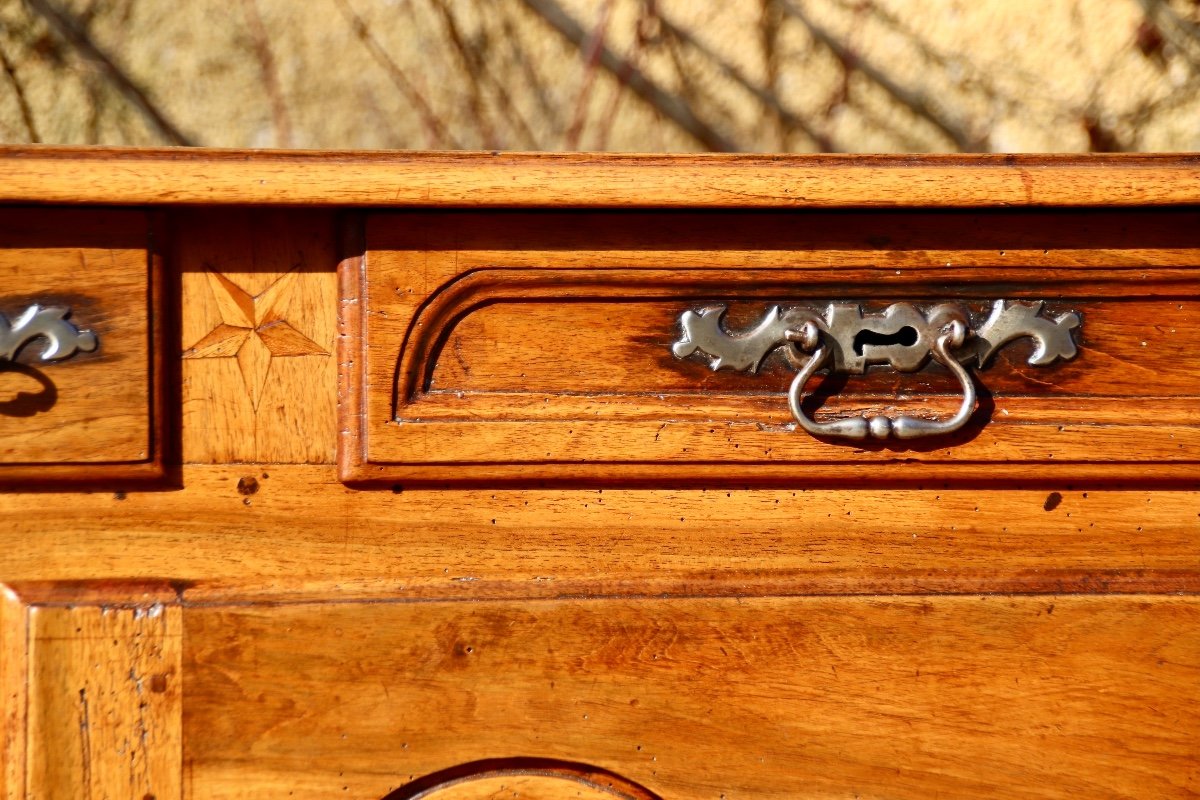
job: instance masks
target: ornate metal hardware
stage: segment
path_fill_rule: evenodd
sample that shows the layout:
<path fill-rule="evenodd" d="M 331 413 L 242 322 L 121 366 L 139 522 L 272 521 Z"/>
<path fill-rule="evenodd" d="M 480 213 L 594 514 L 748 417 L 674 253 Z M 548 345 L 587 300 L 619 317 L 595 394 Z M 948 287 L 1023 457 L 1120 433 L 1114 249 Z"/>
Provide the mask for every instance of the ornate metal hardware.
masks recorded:
<path fill-rule="evenodd" d="M 797 372 L 788 391 L 788 404 L 800 427 L 819 437 L 908 439 L 952 433 L 964 425 L 976 407 L 976 390 L 967 366 L 985 367 L 996 351 L 1014 340 L 1029 337 L 1036 343 L 1028 364 L 1045 365 L 1075 357 L 1076 347 L 1072 332 L 1081 325 L 1081 316 L 1071 311 L 1051 319 L 1040 316 L 1044 302 L 996 300 L 986 321 L 973 330 L 967 309 L 956 303 L 937 304 L 924 311 L 909 303 L 895 303 L 878 314 L 864 315 L 859 304 L 830 303 L 823 311 L 808 307 L 770 308 L 759 323 L 747 331 L 728 333 L 721 326 L 726 306 L 713 306 L 681 314 L 682 337 L 672 346 L 675 356 L 683 359 L 697 352 L 709 356 L 712 370 L 726 368 L 756 373 L 765 357 L 779 347 Z M 804 412 L 801 403 L 806 384 L 815 373 L 826 368 L 832 373 L 863 374 L 870 365 L 886 364 L 901 372 L 914 372 L 932 358 L 947 367 L 961 385 L 963 397 L 957 413 L 943 421 L 910 416 L 863 416 L 819 422 Z"/>
<path fill-rule="evenodd" d="M 0 313 L 0 361 L 12 361 L 25 345 L 42 336 L 46 341 L 40 356 L 41 362 L 67 359 L 79 351 L 89 352 L 95 350 L 98 344 L 97 336 L 91 330 L 80 330 L 65 318 L 71 313 L 69 308 L 58 306 L 42 306 L 34 304 L 21 313 L 11 325 L 4 315 Z"/>

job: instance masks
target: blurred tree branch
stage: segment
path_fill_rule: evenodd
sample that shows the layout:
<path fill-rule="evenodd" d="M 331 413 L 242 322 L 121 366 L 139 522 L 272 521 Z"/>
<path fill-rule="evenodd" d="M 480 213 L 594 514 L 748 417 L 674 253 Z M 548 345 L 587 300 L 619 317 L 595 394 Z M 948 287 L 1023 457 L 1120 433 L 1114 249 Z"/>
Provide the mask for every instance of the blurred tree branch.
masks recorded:
<path fill-rule="evenodd" d="M 1188 21 L 1172 8 L 1166 0 L 1138 0 L 1147 18 L 1152 22 L 1163 37 L 1167 41 L 1187 60 L 1193 70 L 1200 70 L 1200 27 Z"/>
<path fill-rule="evenodd" d="M 80 23 L 69 14 L 56 7 L 48 0 L 25 0 L 29 7 L 46 21 L 55 32 L 60 37 L 78 52 L 80 56 L 96 65 L 111 85 L 171 144 L 185 146 L 195 146 L 197 142 L 182 132 L 175 124 L 170 121 L 142 87 L 136 82 L 102 49 L 95 43 Z"/>
<path fill-rule="evenodd" d="M 598 49 L 598 63 L 606 70 L 626 83 L 630 89 L 710 151 L 735 152 L 741 148 L 698 116 L 689 104 L 663 89 L 640 70 L 635 68 L 604 45 Z M 554 0 L 521 0 L 524 4 L 539 16 L 555 30 L 581 50 L 588 41 L 588 34 L 576 19 L 567 12 Z"/>
<path fill-rule="evenodd" d="M 652 21 L 657 21 L 655 14 L 655 0 L 643 0 L 640 6 L 638 19 L 635 23 L 635 38 L 631 49 L 627 56 L 626 60 L 632 68 L 638 68 L 647 44 L 653 38 L 647 33 Z M 603 151 L 607 149 L 608 139 L 618 118 L 618 113 L 622 103 L 627 95 L 627 73 L 616 76 L 619 84 L 617 90 L 612 93 L 600 121 L 596 139 L 596 149 Z"/>
<path fill-rule="evenodd" d="M 1047 5 L 1037 27 L 1005 19 L 1008 0 L 935 0 L 945 14 L 917 14 L 906 0 L 736 0 L 712 4 L 678 0 L 330 0 L 348 24 L 329 25 L 328 14 L 295 14 L 292 0 L 193 0 L 179 4 L 148 0 L 0 0 L 0 135 L 11 141 L 193 143 L 185 129 L 210 125 L 215 144 L 293 146 L 297 138 L 319 147 L 661 148 L 679 146 L 680 132 L 707 150 L 1078 150 L 1197 149 L 1196 113 L 1200 113 L 1200 0 L 1069 0 Z"/>
<path fill-rule="evenodd" d="M 576 96 L 572 117 L 563 138 L 563 145 L 565 150 L 577 150 L 587 114 L 587 109 L 599 64 L 600 57 L 605 47 L 605 38 L 613 5 L 613 0 L 601 0 L 600 17 L 592 31 L 580 48 L 584 63 L 584 76 Z"/>
<path fill-rule="evenodd" d="M 960 151 L 969 152 L 981 149 L 977 138 L 968 134 L 961 125 L 949 119 L 933 107 L 921 93 L 901 86 L 881 69 L 855 52 L 828 30 L 816 22 L 801 8 L 790 0 L 775 0 L 785 12 L 805 26 L 816 41 L 829 49 L 848 71 L 856 71 L 881 88 L 916 115 L 927 120 L 953 141 Z"/>
<path fill-rule="evenodd" d="M 453 149 L 461 148 L 456 138 L 449 133 L 426 99 L 412 83 L 376 38 L 365 21 L 349 4 L 348 0 L 334 0 L 337 6 L 350 25 L 355 35 L 375 60 L 385 71 L 393 83 L 417 111 L 425 125 L 430 148 L 447 147 Z"/>
<path fill-rule="evenodd" d="M 23 86 L 17 74 L 13 65 L 4 49 L 0 46 L 0 63 L 13 90 L 21 117 L 31 143 L 37 143 L 41 141 Z"/>
<path fill-rule="evenodd" d="M 264 86 L 271 106 L 277 146 L 285 148 L 293 145 L 292 131 L 287 106 L 279 79 L 276 65 L 267 30 L 263 23 L 256 0 L 243 0 L 243 8 L 256 57 L 262 74 Z"/>
<path fill-rule="evenodd" d="M 463 35 L 448 0 L 436 0 L 436 5 L 469 83 L 468 89 L 471 93 L 471 108 L 484 134 L 485 144 L 489 149 L 504 146 L 488 121 L 486 115 L 486 105 L 482 90 L 484 85 L 489 86 L 504 110 L 506 121 L 515 127 L 529 148 L 538 149 L 537 138 L 505 86 L 486 65 L 487 40 L 483 39 L 474 47 L 470 46 Z"/>
<path fill-rule="evenodd" d="M 830 139 L 811 125 L 808 121 L 784 107 L 779 97 L 769 90 L 757 84 L 746 76 L 734 65 L 725 60 L 685 29 L 672 22 L 659 12 L 658 17 L 665 31 L 710 61 L 727 77 L 745 89 L 787 126 L 800 130 L 824 152 L 829 152 L 835 149 Z"/>
<path fill-rule="evenodd" d="M 495 149 L 501 146 L 496 130 L 490 119 L 486 101 L 483 92 L 483 76 L 477 68 L 477 51 L 467 45 L 463 39 L 453 12 L 446 0 L 433 0 L 433 6 L 439 15 L 445 27 L 447 34 L 467 78 L 466 83 L 467 105 L 475 125 L 480 131 L 483 145 L 488 149 Z"/>
<path fill-rule="evenodd" d="M 536 68 L 533 60 L 524 49 L 521 42 L 521 33 L 512 13 L 518 7 L 508 2 L 493 4 L 500 21 L 500 26 L 510 59 L 523 76 L 541 115 L 554 128 L 560 127 L 560 110 L 549 98 L 545 85 Z"/>

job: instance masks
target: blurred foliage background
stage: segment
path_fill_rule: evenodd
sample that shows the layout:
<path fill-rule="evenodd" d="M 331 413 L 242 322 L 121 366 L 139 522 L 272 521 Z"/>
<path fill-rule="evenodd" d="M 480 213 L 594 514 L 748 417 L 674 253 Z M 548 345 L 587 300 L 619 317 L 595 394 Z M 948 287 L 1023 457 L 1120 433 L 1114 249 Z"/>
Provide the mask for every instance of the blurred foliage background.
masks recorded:
<path fill-rule="evenodd" d="M 1200 151 L 1200 0 L 0 0 L 0 140 L 5 142 L 246 147 L 534 150 L 858 152 Z"/>

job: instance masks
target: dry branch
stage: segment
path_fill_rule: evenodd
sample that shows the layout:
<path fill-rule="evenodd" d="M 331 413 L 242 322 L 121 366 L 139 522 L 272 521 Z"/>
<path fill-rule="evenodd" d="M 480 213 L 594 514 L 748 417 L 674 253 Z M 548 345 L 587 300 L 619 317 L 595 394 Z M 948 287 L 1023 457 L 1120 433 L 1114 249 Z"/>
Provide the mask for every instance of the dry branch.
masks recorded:
<path fill-rule="evenodd" d="M 423 95 L 412 83 L 404 72 L 374 35 L 367 23 L 349 4 L 346 0 L 336 0 L 336 4 L 351 27 L 355 35 L 375 60 L 385 71 L 393 83 L 417 111 L 423 122 L 432 147 L 443 147 L 451 149 L 460 149 L 460 145 L 444 126 Z"/>
<path fill-rule="evenodd" d="M 660 11 L 658 18 L 664 29 L 671 35 L 718 67 L 722 73 L 745 89 L 787 126 L 800 130 L 824 152 L 829 152 L 835 149 L 829 138 L 811 125 L 808 121 L 784 107 L 780 99 L 776 94 L 752 81 L 734 65 L 728 62 L 685 29 L 671 22 Z"/>
<path fill-rule="evenodd" d="M 1138 0 L 1147 18 L 1151 20 L 1164 38 L 1188 61 L 1193 70 L 1200 70 L 1200 27 L 1186 20 L 1163 0 Z"/>
<path fill-rule="evenodd" d="M 259 64 L 267 96 L 271 105 L 277 145 L 284 148 L 291 147 L 293 142 L 290 120 L 267 31 L 260 14 L 256 0 L 243 0 L 243 7 L 255 54 Z"/>
<path fill-rule="evenodd" d="M 565 150 L 577 150 L 587 115 L 587 109 L 599 64 L 600 55 L 605 46 L 606 35 L 613 4 L 613 0 L 602 0 L 600 18 L 592 32 L 581 49 L 585 65 L 584 76 L 576 97 L 572 118 L 563 138 Z"/>
<path fill-rule="evenodd" d="M 901 86 L 883 71 L 846 46 L 839 38 L 817 23 L 801 8 L 789 0 L 775 0 L 785 12 L 805 26 L 816 41 L 827 48 L 842 62 L 846 69 L 853 69 L 883 89 L 897 101 L 914 113 L 930 122 L 952 140 L 960 151 L 976 151 L 979 143 L 958 124 L 948 119 L 938 111 L 918 92 Z"/>
<path fill-rule="evenodd" d="M 468 107 L 486 148 L 491 149 L 503 147 L 498 135 L 491 122 L 482 90 L 484 77 L 487 73 L 477 49 L 467 44 L 463 37 L 458 24 L 447 0 L 436 0 L 433 4 L 445 27 L 448 38 L 454 48 L 467 79 Z"/>
<path fill-rule="evenodd" d="M 44 19 L 58 35 L 67 42 L 84 58 L 94 63 L 112 86 L 143 115 L 150 124 L 172 145 L 195 146 L 198 142 L 186 135 L 173 123 L 166 116 L 140 85 L 136 82 L 102 49 L 95 43 L 80 23 L 66 12 L 56 7 L 48 0 L 26 0 L 29 7 Z"/>
<path fill-rule="evenodd" d="M 481 88 L 485 85 L 490 87 L 508 122 L 515 127 L 525 141 L 525 146 L 530 149 L 539 149 L 537 137 L 505 84 L 487 62 L 486 55 L 489 51 L 489 47 L 470 47 L 460 33 L 453 14 L 449 9 L 448 3 L 442 2 L 440 6 L 445 15 L 445 21 L 453 43 L 471 80 Z M 523 54 L 517 54 L 518 48 L 514 31 L 509 31 L 509 21 L 505 17 L 500 24 L 515 58 L 522 62 L 522 66 L 528 67 L 528 58 Z M 491 40 L 484 38 L 485 43 Z"/>
<path fill-rule="evenodd" d="M 697 116 L 691 107 L 679 98 L 662 88 L 644 73 L 617 55 L 605 45 L 599 48 L 599 64 L 607 71 L 625 82 L 631 90 L 710 151 L 735 152 L 741 149 L 733 142 Z M 583 49 L 589 41 L 589 35 L 578 21 L 568 13 L 554 0 L 522 0 L 527 7 L 578 48 Z"/>
<path fill-rule="evenodd" d="M 25 95 L 24 88 L 17 75 L 14 67 L 4 50 L 0 47 L 0 66 L 2 66 L 8 80 L 13 89 L 18 108 L 31 143 L 40 143 L 40 137 L 33 118 L 32 112 Z"/>

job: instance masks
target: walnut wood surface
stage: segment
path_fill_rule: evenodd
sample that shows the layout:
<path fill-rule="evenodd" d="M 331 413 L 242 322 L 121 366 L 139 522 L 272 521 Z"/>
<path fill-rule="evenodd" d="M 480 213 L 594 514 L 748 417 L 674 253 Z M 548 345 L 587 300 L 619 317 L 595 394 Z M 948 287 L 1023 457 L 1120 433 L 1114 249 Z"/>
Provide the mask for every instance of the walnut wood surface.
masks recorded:
<path fill-rule="evenodd" d="M 189 210 L 173 216 L 175 267 L 181 275 L 181 338 L 183 459 L 191 463 L 327 463 L 333 458 L 336 398 L 335 340 L 337 304 L 337 238 L 333 215 L 330 211 Z"/>
<path fill-rule="evenodd" d="M 0 363 L 0 482 L 55 480 L 93 481 L 108 478 L 154 478 L 162 474 L 164 413 L 161 380 L 161 276 L 154 276 L 148 216 L 137 212 L 2 209 L 0 213 L 0 311 L 12 321 L 31 304 L 69 306 L 73 323 L 97 333 L 99 348 L 50 364 L 38 359 L 44 343 L 38 340 L 22 349 L 16 364 Z"/>
<path fill-rule="evenodd" d="M 27 697 L 28 675 L 27 663 L 28 635 L 28 606 L 7 586 L 0 585 L 0 798 L 7 800 L 19 800 L 24 797 L 27 747 Z"/>
<path fill-rule="evenodd" d="M 814 480 L 922 481 L 1012 476 L 1118 480 L 1147 474 L 1187 481 L 1196 478 L 1198 359 L 1187 337 L 1200 316 L 1200 220 L 1195 210 L 1117 212 L 1031 212 L 493 212 L 371 215 L 366 224 L 366 257 L 344 267 L 357 273 L 343 290 L 360 301 L 344 323 L 343 476 L 355 481 L 562 480 L 729 483 Z M 1028 366 L 1029 342 L 1009 346 L 977 377 L 986 399 L 961 435 L 903 445 L 823 442 L 797 432 L 783 396 L 793 372 L 776 353 L 758 375 L 710 371 L 699 358 L 680 362 L 670 351 L 686 309 L 730 303 L 729 326 L 751 326 L 770 305 L 858 301 L 876 310 L 893 301 L 965 301 L 980 323 L 996 298 L 1048 300 L 1047 315 L 1073 310 L 1084 317 L 1078 358 L 1042 369 Z M 825 413 L 949 412 L 957 384 L 944 368 L 932 363 L 914 375 L 879 369 L 862 377 L 813 383 Z"/>
<path fill-rule="evenodd" d="M 47 148 L 0 153 L 0 198 L 44 206 L 5 210 L 0 227 L 45 251 L 138 251 L 160 261 L 148 362 L 167 381 L 149 433 L 170 467 L 156 483 L 21 481 L 0 491 L 0 798 L 351 798 L 382 800 L 521 798 L 1071 797 L 1174 798 L 1200 794 L 1200 716 L 1193 685 L 1200 662 L 1200 493 L 1187 490 L 1197 477 L 1196 356 L 1184 346 L 1200 315 L 1200 167 L 1195 157 L 738 158 L 84 151 Z M 753 460 L 827 451 L 784 426 L 780 367 L 752 379 L 669 357 L 675 316 L 691 304 L 733 297 L 735 323 L 772 301 L 958 299 L 977 304 L 995 296 L 1038 297 L 1085 314 L 1079 360 L 1043 370 L 1026 367 L 1015 349 L 983 373 L 992 421 L 953 448 L 855 453 L 836 446 L 822 484 L 804 464 Z M 390 455 L 405 463 L 451 453 L 494 462 L 469 466 L 477 485 L 449 485 L 459 466 L 399 478 L 383 463 L 370 484 L 342 484 L 339 472 L 395 434 L 396 376 L 413 378 L 399 396 L 412 437 Z M 825 409 L 951 406 L 945 376 L 933 368 L 898 379 L 872 374 L 847 384 Z M 574 464 L 555 465 L 558 486 L 498 486 L 519 453 L 556 444 L 546 432 L 564 423 Z M 607 448 L 651 458 L 652 486 L 635 486 L 631 465 L 585 463 Z M 115 293 L 105 258 L 87 261 L 88 291 Z M 971 457 L 972 477 L 947 489 L 945 462 Z M 92 448 L 113 431 L 107 422 L 63 446 Z M 101 419 L 129 386 L 96 388 Z M 871 481 L 882 458 L 898 467 L 893 485 Z M 708 448 L 710 464 L 686 466 L 681 448 Z M 1011 458 L 1065 460 L 1040 472 Z M 657 376 L 659 391 L 633 389 L 645 374 Z M 687 469 L 687 488 L 665 480 Z"/>
<path fill-rule="evenodd" d="M 493 777 L 485 777 L 474 781 L 457 783 L 441 788 L 434 789 L 418 796 L 432 800 L 514 800 L 521 797 L 525 800 L 611 800 L 615 799 L 653 797 L 645 794 L 637 795 L 611 791 L 569 779 L 558 779 L 517 774 Z"/>
<path fill-rule="evenodd" d="M 33 800 L 90 800 L 103 797 L 154 798 L 158 800 L 177 800 L 182 796 L 179 771 L 181 739 L 181 620 L 179 607 L 155 606 L 122 609 L 95 607 L 30 607 L 28 698 L 28 782 L 25 796 Z"/>
<path fill-rule="evenodd" d="M 229 151 L 188 149 L 56 148 L 0 147 L 0 202 L 135 204 L 233 204 L 407 207 L 467 206 L 664 207 L 893 207 L 909 205 L 957 207 L 1175 205 L 1200 203 L 1200 162 L 1195 155 L 977 155 L 831 156 L 558 154 Z"/>
<path fill-rule="evenodd" d="M 388 794 L 383 800 L 416 800 L 421 797 L 436 800 L 476 800 L 524 797 L 528 800 L 614 800 L 661 800 L 653 792 L 614 773 L 583 763 L 543 758 L 511 757 L 476 761 L 456 765 L 408 782 L 400 788 Z"/>
<path fill-rule="evenodd" d="M 795 797 L 1182 798 L 1195 794 L 1200 751 L 1200 709 L 1194 688 L 1200 650 L 1200 609 L 1194 597 L 965 597 L 947 598 L 779 598 L 368 604 L 189 609 L 185 614 L 185 756 L 189 796 L 201 800 L 260 798 L 286 789 L 294 798 L 378 798 L 428 772 L 502 753 L 584 761 L 604 767 L 663 797 Z"/>
<path fill-rule="evenodd" d="M 140 577 L 171 581 L 194 603 L 385 599 L 602 597 L 606 596 L 1028 592 L 1200 592 L 1200 493 L 1156 490 L 1003 490 L 984 486 L 953 490 L 858 490 L 436 489 L 354 490 L 339 483 L 334 466 L 227 465 L 188 467 L 181 474 L 182 489 L 161 492 L 0 494 L 0 528 L 8 537 L 0 555 L 0 573 L 11 582 L 62 582 L 60 596 L 84 592 L 89 584 Z"/>
<path fill-rule="evenodd" d="M 508 393 L 555 397 L 543 404 L 543 413 L 567 415 L 556 397 L 605 396 L 607 411 L 653 419 L 663 414 L 656 406 L 666 394 L 677 413 L 709 418 L 706 399 L 714 396 L 774 398 L 774 423 L 788 417 L 786 403 L 777 402 L 796 372 L 776 350 L 755 374 L 730 370 L 712 372 L 705 357 L 678 360 L 671 352 L 682 312 L 706 301 L 644 302 L 526 302 L 517 299 L 481 305 L 460 318 L 429 357 L 427 390 L 439 397 L 417 397 L 420 406 L 405 415 L 430 419 L 463 417 L 440 404 L 468 400 L 481 407 L 491 394 Z M 1004 347 L 978 376 L 996 400 L 1103 396 L 1111 398 L 1160 397 L 1192 398 L 1200 393 L 1200 356 L 1191 345 L 1192 332 L 1200 327 L 1200 271 L 1168 286 L 1147 286 L 1149 273 L 1133 295 L 1127 284 L 1119 289 L 1125 296 L 1094 299 L 1095 285 L 1046 287 L 1031 283 L 1008 292 L 990 285 L 985 289 L 1014 299 L 1036 297 L 1039 289 L 1056 295 L 1043 314 L 1052 317 L 1067 310 L 1079 312 L 1086 322 L 1079 337 L 1080 355 L 1044 369 L 1026 363 L 1034 345 L 1027 340 Z M 949 370 L 933 362 L 919 372 L 903 374 L 885 368 L 851 378 L 834 398 L 893 398 L 899 393 L 919 401 L 927 395 L 954 395 L 961 392 Z M 737 317 L 760 316 L 774 301 L 748 298 L 737 304 L 728 326 L 737 331 Z M 891 299 L 921 303 L 921 288 L 871 301 L 876 313 Z M 977 325 L 985 320 L 991 304 L 968 302 Z M 594 338 L 603 342 L 590 358 L 584 355 L 581 339 Z M 829 301 L 814 289 L 811 305 L 820 308 Z M 614 396 L 639 394 L 637 403 L 619 403 Z M 970 286 L 941 291 L 946 295 L 982 289 Z M 1172 295 L 1168 299 L 1146 296 L 1156 290 Z M 1070 292 L 1086 292 L 1085 299 L 1070 297 Z M 636 287 L 639 276 L 629 275 L 628 282 Z M 522 408 L 515 416 L 527 418 L 530 412 Z"/>

